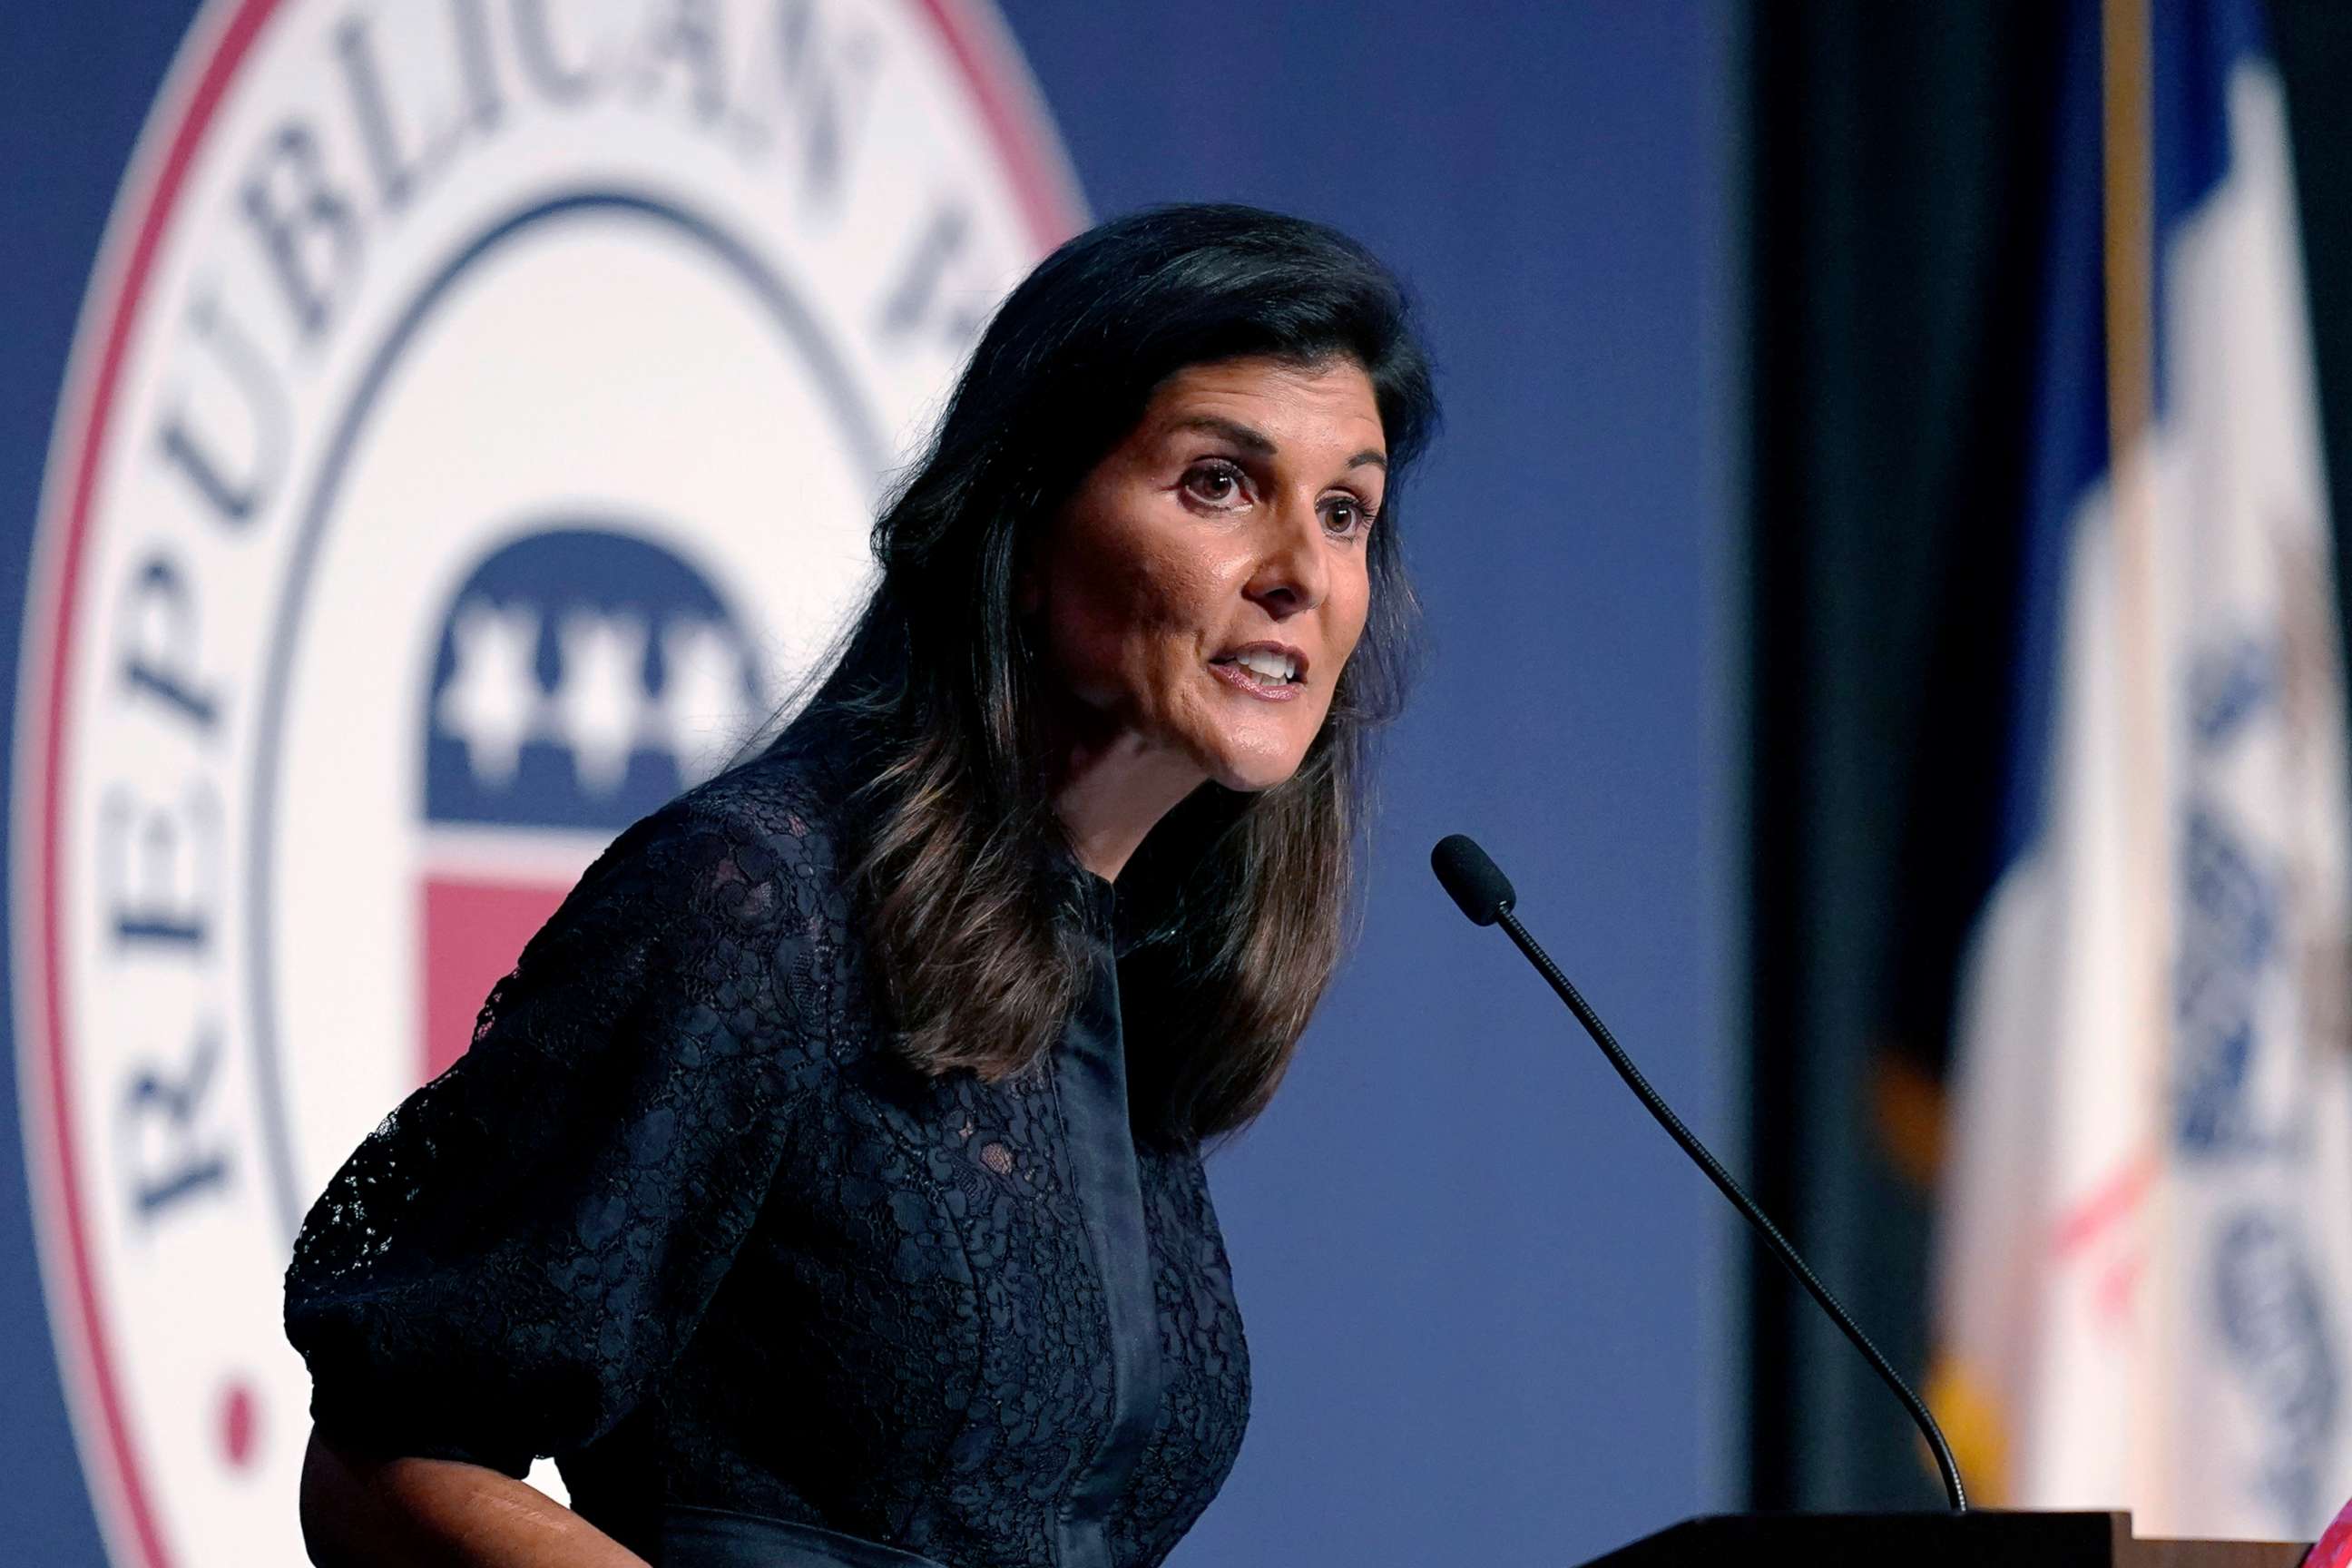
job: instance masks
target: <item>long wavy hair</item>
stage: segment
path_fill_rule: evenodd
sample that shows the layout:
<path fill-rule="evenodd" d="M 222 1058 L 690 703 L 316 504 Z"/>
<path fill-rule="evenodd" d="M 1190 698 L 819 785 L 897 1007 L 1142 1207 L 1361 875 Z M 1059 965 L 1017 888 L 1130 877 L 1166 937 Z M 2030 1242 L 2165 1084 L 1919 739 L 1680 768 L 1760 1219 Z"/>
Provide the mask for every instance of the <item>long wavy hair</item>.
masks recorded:
<path fill-rule="evenodd" d="M 1242 1128 L 1267 1104 L 1353 931 L 1374 729 L 1395 714 L 1404 695 L 1416 608 L 1400 556 L 1398 488 L 1433 432 L 1437 414 L 1429 365 L 1395 278 L 1357 242 L 1325 226 L 1240 205 L 1189 205 L 1149 209 L 1084 232 L 1046 258 L 996 310 L 945 409 L 928 453 L 883 508 L 872 533 L 880 580 L 834 652 L 803 713 L 839 733 L 861 780 L 849 852 L 851 889 L 898 1055 L 926 1074 L 966 1068 L 992 1081 L 1017 1075 L 1051 1051 L 1085 969 L 1084 940 L 1066 918 L 1071 849 L 1049 801 L 1042 665 L 1015 606 L 1015 574 L 1026 543 L 1140 418 L 1156 388 L 1185 366 L 1256 355 L 1309 366 L 1352 360 L 1370 379 L 1387 444 L 1388 484 L 1369 547 L 1369 620 L 1337 686 L 1328 717 L 1293 777 L 1261 793 L 1203 784 L 1157 825 L 1120 873 L 1122 1021 L 1137 1131 L 1161 1143 L 1211 1139 Z"/>

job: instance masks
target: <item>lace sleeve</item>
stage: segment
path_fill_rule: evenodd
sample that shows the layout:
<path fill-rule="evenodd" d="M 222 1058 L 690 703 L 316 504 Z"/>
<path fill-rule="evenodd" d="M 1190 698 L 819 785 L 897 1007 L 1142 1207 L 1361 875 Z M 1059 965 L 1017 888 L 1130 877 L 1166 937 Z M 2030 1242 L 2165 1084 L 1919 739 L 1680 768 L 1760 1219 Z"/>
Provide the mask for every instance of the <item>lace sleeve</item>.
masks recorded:
<path fill-rule="evenodd" d="M 286 1330 L 313 1374 L 313 1418 L 354 1451 L 464 1458 L 523 1476 L 533 1457 L 572 1451 L 611 1428 L 681 1350 L 753 1220 L 824 1055 L 808 942 L 838 891 L 814 866 L 800 818 L 695 804 L 691 795 L 635 824 L 589 869 L 483 1005 L 468 1053 L 390 1114 L 341 1168 L 305 1219 L 287 1278 Z"/>

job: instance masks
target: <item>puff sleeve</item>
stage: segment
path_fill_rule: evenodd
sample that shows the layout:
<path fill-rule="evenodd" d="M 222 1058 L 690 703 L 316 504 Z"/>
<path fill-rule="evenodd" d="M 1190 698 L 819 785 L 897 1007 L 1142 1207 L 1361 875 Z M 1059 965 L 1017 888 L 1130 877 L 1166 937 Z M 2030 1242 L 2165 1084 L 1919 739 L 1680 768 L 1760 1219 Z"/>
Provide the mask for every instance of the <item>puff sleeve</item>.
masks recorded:
<path fill-rule="evenodd" d="M 688 795 L 633 825 L 591 868 L 484 1004 L 467 1055 L 397 1108 L 354 1152 L 306 1216 L 286 1279 L 286 1331 L 313 1375 L 312 1417 L 330 1439 L 360 1452 L 468 1459 L 520 1478 L 536 1456 L 574 1452 L 610 1430 L 676 1360 L 750 1229 L 819 1075 L 824 1022 L 809 940 L 839 891 L 813 864 L 798 817 Z"/>

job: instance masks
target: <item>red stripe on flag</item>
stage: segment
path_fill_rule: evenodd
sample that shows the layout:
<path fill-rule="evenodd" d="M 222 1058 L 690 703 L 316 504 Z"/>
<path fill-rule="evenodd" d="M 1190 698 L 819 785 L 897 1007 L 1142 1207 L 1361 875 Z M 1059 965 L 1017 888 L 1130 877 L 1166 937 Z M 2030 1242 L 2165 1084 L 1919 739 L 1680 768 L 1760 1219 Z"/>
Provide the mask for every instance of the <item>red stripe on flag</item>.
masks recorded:
<path fill-rule="evenodd" d="M 2158 1164 L 2155 1154 L 2144 1152 L 2061 1215 L 2053 1237 L 2053 1250 L 2062 1258 L 2080 1250 L 2114 1225 L 2127 1217 L 2145 1199 L 2157 1173 Z"/>
<path fill-rule="evenodd" d="M 423 1033 L 419 1045 L 420 1083 L 436 1077 L 459 1058 L 469 1044 L 481 1005 L 493 986 L 509 973 L 526 942 L 554 912 L 568 891 L 568 887 L 481 881 L 446 876 L 428 876 L 421 890 Z"/>

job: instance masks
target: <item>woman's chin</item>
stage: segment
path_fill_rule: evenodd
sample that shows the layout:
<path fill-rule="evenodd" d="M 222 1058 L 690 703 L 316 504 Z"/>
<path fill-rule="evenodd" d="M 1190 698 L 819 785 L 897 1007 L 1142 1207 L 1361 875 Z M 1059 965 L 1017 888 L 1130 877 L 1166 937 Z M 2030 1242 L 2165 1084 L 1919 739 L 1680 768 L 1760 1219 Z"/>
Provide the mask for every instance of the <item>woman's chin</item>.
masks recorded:
<path fill-rule="evenodd" d="M 1239 793 L 1256 794 L 1285 783 L 1296 773 L 1303 760 L 1303 753 L 1286 751 L 1276 752 L 1230 752 L 1206 760 L 1209 777 L 1222 787 Z"/>

